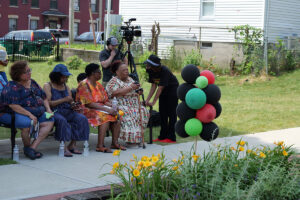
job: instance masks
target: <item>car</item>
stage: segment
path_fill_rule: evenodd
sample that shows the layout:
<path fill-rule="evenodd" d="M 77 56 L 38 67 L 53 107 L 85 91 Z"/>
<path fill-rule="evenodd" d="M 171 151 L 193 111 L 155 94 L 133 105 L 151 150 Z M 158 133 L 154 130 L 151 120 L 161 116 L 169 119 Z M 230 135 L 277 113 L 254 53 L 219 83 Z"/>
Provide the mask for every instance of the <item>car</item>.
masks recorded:
<path fill-rule="evenodd" d="M 55 43 L 56 41 L 54 35 L 47 31 L 41 30 L 20 30 L 16 31 L 12 31 L 6 34 L 3 38 L 5 40 L 10 40 L 14 38 L 15 38 L 15 40 L 33 41 L 50 41 Z"/>
<path fill-rule="evenodd" d="M 45 31 L 49 32 L 55 37 L 57 41 L 59 41 L 60 44 L 63 44 L 69 41 L 69 32 L 68 30 L 58 29 L 39 29 L 39 31 Z"/>
<path fill-rule="evenodd" d="M 93 36 L 93 32 L 85 32 L 80 35 L 76 37 L 75 38 L 74 40 L 78 42 L 92 42 L 94 41 Z M 96 42 L 96 43 L 101 44 L 102 44 L 105 42 L 103 41 L 104 33 L 102 32 L 95 32 Z"/>

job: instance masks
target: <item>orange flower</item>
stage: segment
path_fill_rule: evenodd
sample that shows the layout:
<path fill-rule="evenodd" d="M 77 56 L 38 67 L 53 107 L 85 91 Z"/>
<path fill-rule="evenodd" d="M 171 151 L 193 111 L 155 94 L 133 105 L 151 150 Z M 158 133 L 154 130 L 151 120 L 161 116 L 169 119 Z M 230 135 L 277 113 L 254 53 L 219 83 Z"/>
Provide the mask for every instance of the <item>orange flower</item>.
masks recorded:
<path fill-rule="evenodd" d="M 138 177 L 140 175 L 140 171 L 138 169 L 134 169 L 133 171 L 133 175 L 136 177 Z"/>
<path fill-rule="evenodd" d="M 282 153 L 284 156 L 288 156 L 288 153 L 284 150 Z"/>
<path fill-rule="evenodd" d="M 262 152 L 260 152 L 260 157 L 262 158 L 266 158 L 266 155 Z"/>

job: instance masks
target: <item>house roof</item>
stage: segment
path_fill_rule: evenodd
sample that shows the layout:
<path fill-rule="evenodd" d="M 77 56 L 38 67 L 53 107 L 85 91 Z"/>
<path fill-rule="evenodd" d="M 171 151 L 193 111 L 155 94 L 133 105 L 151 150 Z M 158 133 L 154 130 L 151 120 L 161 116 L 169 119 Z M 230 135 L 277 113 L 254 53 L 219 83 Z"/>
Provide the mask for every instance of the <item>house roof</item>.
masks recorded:
<path fill-rule="evenodd" d="M 67 17 L 67 15 L 61 12 L 52 10 L 50 10 L 42 12 L 42 15 L 49 16 L 65 17 Z"/>

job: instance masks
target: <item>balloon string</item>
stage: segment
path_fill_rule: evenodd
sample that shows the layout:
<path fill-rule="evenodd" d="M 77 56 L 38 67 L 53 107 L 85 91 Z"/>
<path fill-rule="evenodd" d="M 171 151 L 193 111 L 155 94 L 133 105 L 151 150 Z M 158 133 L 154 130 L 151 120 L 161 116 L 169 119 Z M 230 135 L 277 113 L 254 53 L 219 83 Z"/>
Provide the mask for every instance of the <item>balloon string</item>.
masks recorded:
<path fill-rule="evenodd" d="M 195 137 L 195 142 L 194 155 L 196 155 L 197 149 L 197 136 L 193 136 Z"/>

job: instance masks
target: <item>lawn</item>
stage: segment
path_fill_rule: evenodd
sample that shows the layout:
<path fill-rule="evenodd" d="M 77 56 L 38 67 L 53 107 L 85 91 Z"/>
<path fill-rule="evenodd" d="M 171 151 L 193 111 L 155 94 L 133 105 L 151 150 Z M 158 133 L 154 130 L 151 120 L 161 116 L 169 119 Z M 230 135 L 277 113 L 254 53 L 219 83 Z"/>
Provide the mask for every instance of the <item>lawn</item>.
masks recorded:
<path fill-rule="evenodd" d="M 220 137 L 238 135 L 288 128 L 296 127 L 300 126 L 300 69 L 293 72 L 285 74 L 279 77 L 267 77 L 237 76 L 233 77 L 229 76 L 216 76 L 216 84 L 221 88 L 222 96 L 220 102 L 223 109 L 221 116 L 214 121 L 220 128 Z M 32 76 L 42 87 L 44 83 L 49 81 L 48 75 L 56 63 L 49 67 L 47 63 L 33 63 L 29 64 L 32 69 Z M 77 87 L 76 78 L 79 73 L 84 72 L 84 65 L 78 70 L 69 70 L 74 75 L 70 77 L 68 85 L 71 87 Z M 1 129 L 0 139 L 7 138 L 10 134 L 9 129 Z M 151 84 L 144 81 L 142 85 L 147 96 Z M 192 138 L 183 139 L 178 137 L 178 142 L 190 141 Z M 154 128 L 154 139 L 159 133 L 159 128 Z M 183 82 L 180 73 L 175 73 L 181 83 Z M 147 142 L 149 129 L 145 133 Z M 158 110 L 157 104 L 153 109 Z M 96 133 L 95 128 L 90 131 Z"/>
<path fill-rule="evenodd" d="M 0 167 L 2 165 L 15 164 L 18 162 L 12 161 L 14 160 L 8 159 L 0 158 Z"/>

